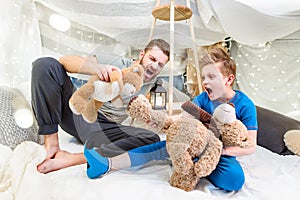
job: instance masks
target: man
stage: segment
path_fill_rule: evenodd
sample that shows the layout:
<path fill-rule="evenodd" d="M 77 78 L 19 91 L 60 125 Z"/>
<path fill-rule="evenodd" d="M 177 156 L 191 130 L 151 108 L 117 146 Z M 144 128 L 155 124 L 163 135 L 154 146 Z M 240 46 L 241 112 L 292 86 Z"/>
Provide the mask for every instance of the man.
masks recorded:
<path fill-rule="evenodd" d="M 58 61 L 52 58 L 40 58 L 33 62 L 31 92 L 32 90 L 32 105 L 39 127 L 39 134 L 44 136 L 45 146 L 47 153 L 45 160 L 37 166 L 37 170 L 42 173 L 46 173 L 75 165 L 86 163 L 86 160 L 82 153 L 71 153 L 60 149 L 58 137 L 58 126 L 60 126 L 63 130 L 77 138 L 81 143 L 85 143 L 87 140 L 94 145 L 103 156 L 112 157 L 137 147 L 156 142 L 160 140 L 157 134 L 147 130 L 139 128 L 121 125 L 122 121 L 127 118 L 125 110 L 130 97 L 124 99 L 125 105 L 121 108 L 114 108 L 110 102 L 105 103 L 99 111 L 97 122 L 90 124 L 85 122 L 82 116 L 74 115 L 68 105 L 69 99 L 75 90 L 75 85 L 79 80 L 73 78 L 73 83 L 67 73 L 97 74 L 102 81 L 109 81 L 109 76 L 112 71 L 117 70 L 131 66 L 136 62 L 141 64 L 144 68 L 144 85 L 137 94 L 146 94 L 152 87 L 156 77 L 161 71 L 169 59 L 169 44 L 165 41 L 161 39 L 155 39 L 150 41 L 144 50 L 140 51 L 138 60 L 134 61 L 127 58 L 119 58 L 102 55 L 96 51 L 92 57 L 86 58 L 75 56 L 64 56 Z"/>

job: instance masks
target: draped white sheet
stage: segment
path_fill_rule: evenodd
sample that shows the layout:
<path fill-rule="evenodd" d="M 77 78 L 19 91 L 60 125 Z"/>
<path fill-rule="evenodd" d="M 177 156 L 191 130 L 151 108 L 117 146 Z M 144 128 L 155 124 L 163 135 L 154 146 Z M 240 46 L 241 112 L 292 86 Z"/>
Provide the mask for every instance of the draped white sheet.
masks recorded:
<path fill-rule="evenodd" d="M 117 54 L 128 53 L 135 49 L 144 47 L 149 35 L 152 21 L 151 11 L 155 5 L 156 0 L 32 0 L 6 0 L 1 2 L 0 13 L 1 20 L 0 33 L 0 84 L 20 88 L 29 99 L 31 62 L 41 56 L 49 56 L 56 57 L 65 54 L 89 55 L 97 45 L 102 45 L 105 51 Z M 273 199 L 281 198 L 298 199 L 300 195 L 299 181 L 300 177 L 299 171 L 300 159 L 295 156 L 279 156 L 259 147 L 256 154 L 239 159 L 244 167 L 246 175 L 246 183 L 241 192 L 226 194 L 204 182 L 198 190 L 188 193 L 169 186 L 168 179 L 172 169 L 167 165 L 160 165 L 141 168 L 140 171 L 124 170 L 94 181 L 88 179 L 85 175 L 85 165 L 70 168 L 46 175 L 37 174 L 34 167 L 43 159 L 45 152 L 41 146 L 31 145 L 20 146 L 20 151 L 12 152 L 2 146 L 0 152 L 0 199 L 12 199 L 17 196 L 21 199 L 106 199 L 182 199 Z M 292 37 L 284 37 L 300 29 L 300 0 L 273 0 L 269 2 L 257 0 L 192 0 L 193 20 L 198 45 L 208 45 L 230 36 L 239 43 L 232 50 L 239 66 L 238 77 L 238 86 L 250 96 L 259 104 L 281 112 L 299 117 L 299 76 L 299 61 L 300 57 L 299 34 Z M 187 21 L 177 22 L 175 27 L 176 37 L 175 50 L 192 46 Z M 48 16 L 54 12 L 60 13 L 71 20 L 71 27 L 67 33 L 58 32 L 48 24 Z M 169 38 L 169 24 L 158 20 L 154 37 Z M 83 150 L 81 146 L 68 137 L 62 137 L 62 148 L 75 152 Z M 176 3 L 185 5 L 185 1 L 177 0 Z M 162 4 L 170 2 L 162 0 Z M 261 61 L 262 56 L 268 56 Z"/>
<path fill-rule="evenodd" d="M 73 54 L 86 56 L 92 53 L 95 48 L 100 46 L 104 52 L 120 55 L 125 54 L 135 57 L 139 49 L 147 43 L 153 18 L 151 12 L 155 5 L 157 0 L 63 0 L 26 0 L 22 1 L 14 0 L 7 0 L 2 2 L 0 10 L 1 21 L 0 34 L 0 84 L 20 88 L 29 99 L 31 62 L 41 56 L 57 57 L 68 54 Z M 191 0 L 192 18 L 198 45 L 207 45 L 224 40 L 229 35 L 233 40 L 242 45 L 239 49 L 237 55 L 250 55 L 247 59 L 236 57 L 239 64 L 239 85 L 241 89 L 252 97 L 258 104 L 292 116 L 299 116 L 299 66 L 298 62 L 300 49 L 299 45 L 300 13 L 300 0 L 275 0 L 270 3 L 265 1 L 255 0 Z M 275 76 L 267 76 L 269 84 L 276 85 L 276 102 L 270 100 L 275 98 L 274 93 L 258 92 L 253 96 L 256 87 L 249 86 L 249 83 L 265 87 L 259 91 L 265 91 L 268 86 L 261 83 L 257 77 L 269 74 L 270 65 L 274 65 L 275 59 L 261 60 L 257 58 L 265 48 L 257 48 L 257 44 L 265 44 L 270 42 L 266 47 L 270 56 L 274 52 L 274 45 L 283 52 L 290 51 L 286 54 L 277 54 L 284 59 L 281 63 L 276 63 L 277 71 Z M 175 22 L 175 57 L 181 59 L 184 48 L 192 46 L 189 28 L 187 21 Z M 48 20 L 51 13 L 58 13 L 71 20 L 71 28 L 66 32 L 60 32 L 50 26 Z M 169 40 L 169 22 L 158 20 L 153 36 Z M 245 64 L 260 66 L 260 70 L 255 77 L 251 77 L 252 71 L 247 67 L 240 67 Z M 175 66 L 174 74 L 178 75 L 183 72 L 185 62 L 178 61 L 179 68 Z M 279 71 L 287 72 L 281 75 L 282 79 L 287 79 L 286 84 L 277 84 Z M 287 87 L 287 82 L 291 82 L 288 98 L 284 91 Z M 186 5 L 185 0 L 175 0 L 176 4 Z M 298 34 L 292 38 L 286 37 L 298 30 Z M 161 4 L 167 4 L 170 0 L 161 0 Z M 290 53 L 293 49 L 295 53 Z"/>
<path fill-rule="evenodd" d="M 192 200 L 204 199 L 205 200 L 241 200 L 286 199 L 295 200 L 299 199 L 300 191 L 300 186 L 299 182 L 300 176 L 300 156 L 281 156 L 271 152 L 259 146 L 255 154 L 249 156 L 239 157 L 245 173 L 246 182 L 242 189 L 238 192 L 225 192 L 213 186 L 207 180 L 202 179 L 196 189 L 190 192 L 186 192 L 177 188 L 170 186 L 169 181 L 172 170 L 171 166 L 162 162 L 153 163 L 140 167 L 130 169 L 126 169 L 111 173 L 102 178 L 91 180 L 85 174 L 86 168 L 85 164 L 72 167 L 44 175 L 36 172 L 36 165 L 45 157 L 45 151 L 43 147 L 33 142 L 24 142 L 17 147 L 13 152 L 5 146 L 0 145 L 0 199 L 11 200 L 25 200 L 29 199 L 34 200 L 47 199 L 64 200 L 70 199 L 79 200 L 87 199 L 92 200 L 105 199 L 116 200 L 120 199 L 143 200 L 153 199 L 162 200 L 168 199 L 177 200 L 187 199 Z M 73 138 L 60 131 L 60 140 L 61 148 L 73 152 L 82 152 L 83 145 L 77 143 Z"/>
<path fill-rule="evenodd" d="M 290 40 L 280 39 L 257 46 L 251 46 L 234 43 L 231 49 L 231 53 L 237 64 L 237 85 L 239 89 L 245 92 L 252 98 L 256 105 L 268 108 L 274 111 L 285 114 L 296 119 L 300 120 L 300 39 Z"/>
<path fill-rule="evenodd" d="M 250 45 L 274 40 L 285 36 L 299 30 L 300 26 L 300 2 L 291 0 L 282 2 L 278 0 L 268 4 L 264 1 L 253 1 L 245 0 L 241 1 L 229 0 L 220 1 L 214 0 L 191 0 L 191 8 L 193 12 L 192 18 L 198 45 L 206 45 L 221 41 L 227 36 L 231 36 L 235 40 L 241 43 Z M 109 36 L 142 49 L 147 42 L 153 17 L 152 18 L 151 12 L 157 2 L 153 0 L 129 1 L 86 1 L 68 0 L 64 1 L 54 0 L 34 0 L 37 2 L 67 17 L 72 21 L 85 25 Z M 175 22 L 175 48 L 192 47 L 191 42 L 188 24 L 186 21 Z M 156 27 L 159 30 L 154 32 L 154 37 L 169 38 L 169 23 L 158 19 Z M 175 0 L 176 4 L 186 5 L 186 0 Z M 161 0 L 161 4 L 168 4 L 170 0 Z"/>
<path fill-rule="evenodd" d="M 33 60 L 42 55 L 42 47 L 39 28 L 38 19 L 36 15 L 35 4 L 30 0 L 19 1 L 15 0 L 1 1 L 0 14 L 1 18 L 0 37 L 0 85 L 5 85 L 18 88 L 23 91 L 25 96 L 29 98 L 30 89 L 29 85 L 30 81 L 30 67 Z"/>

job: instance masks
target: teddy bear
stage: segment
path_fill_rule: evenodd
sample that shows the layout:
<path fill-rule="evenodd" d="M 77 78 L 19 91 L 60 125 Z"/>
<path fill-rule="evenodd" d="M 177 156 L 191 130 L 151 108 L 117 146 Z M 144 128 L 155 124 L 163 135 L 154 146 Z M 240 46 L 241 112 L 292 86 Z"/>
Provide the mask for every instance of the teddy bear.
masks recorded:
<path fill-rule="evenodd" d="M 121 72 L 117 71 L 113 71 L 110 75 L 110 82 L 101 81 L 97 75 L 92 75 L 88 81 L 78 89 L 74 93 L 69 100 L 69 106 L 73 113 L 77 115 L 82 115 L 85 121 L 92 123 L 96 121 L 98 113 L 98 109 L 106 102 L 111 101 L 115 107 L 120 107 L 123 105 L 123 101 L 122 96 L 131 96 L 141 88 L 143 84 L 143 76 L 144 70 L 142 66 L 138 64 L 135 64 L 130 67 L 121 70 Z"/>
<path fill-rule="evenodd" d="M 246 127 L 241 121 L 236 119 L 236 115 L 235 108 L 233 104 L 223 103 L 216 108 L 213 114 L 213 118 L 216 123 L 218 131 L 220 132 L 220 138 L 223 143 L 224 147 L 236 146 L 242 148 L 249 148 L 255 146 L 255 145 L 254 141 L 250 139 L 248 135 L 248 131 Z"/>
<path fill-rule="evenodd" d="M 206 127 L 214 132 L 216 137 L 217 137 L 223 142 L 223 146 L 226 147 L 233 146 L 237 146 L 243 148 L 249 148 L 255 146 L 254 140 L 249 139 L 248 132 L 246 127 L 241 121 L 236 119 L 236 114 L 234 104 L 230 103 L 223 103 L 216 107 L 214 111 L 213 115 L 211 115 L 207 112 L 196 105 L 189 101 L 185 101 L 181 106 L 185 111 L 192 115 L 196 118 L 200 120 Z"/>
<path fill-rule="evenodd" d="M 288 149 L 296 155 L 300 156 L 300 130 L 294 129 L 290 130 L 289 130 L 284 134 L 284 138 L 283 139 L 285 144 Z"/>
<path fill-rule="evenodd" d="M 213 132 L 206 128 L 198 119 L 192 118 L 182 118 L 175 121 L 168 117 L 164 111 L 158 110 L 152 110 L 151 106 L 147 98 L 142 95 L 133 98 L 128 104 L 127 111 L 130 117 L 149 123 L 150 122 L 155 124 L 158 130 L 162 130 L 162 132 L 166 133 L 166 146 L 168 153 L 169 153 L 173 168 L 173 172 L 170 179 L 170 184 L 175 187 L 182 189 L 186 191 L 190 191 L 194 189 L 201 178 L 210 174 L 216 167 L 219 161 L 222 151 L 222 142 L 215 136 Z"/>

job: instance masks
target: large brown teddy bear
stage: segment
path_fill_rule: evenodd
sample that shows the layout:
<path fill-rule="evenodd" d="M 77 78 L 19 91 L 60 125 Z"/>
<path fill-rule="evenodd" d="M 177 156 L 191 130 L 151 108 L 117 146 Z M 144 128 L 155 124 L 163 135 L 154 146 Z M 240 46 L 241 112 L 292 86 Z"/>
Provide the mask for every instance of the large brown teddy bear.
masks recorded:
<path fill-rule="evenodd" d="M 113 71 L 110 76 L 110 82 L 101 81 L 97 75 L 94 75 L 82 86 L 72 95 L 69 101 L 69 106 L 73 113 L 78 115 L 82 115 L 85 121 L 92 123 L 96 121 L 98 113 L 98 109 L 106 102 L 111 101 L 113 105 L 120 108 L 123 104 L 122 96 L 128 96 L 132 95 L 136 92 L 142 87 L 143 83 L 143 76 L 144 70 L 142 66 L 138 64 L 132 66 L 121 70 L 121 73 L 117 71 Z"/>
<path fill-rule="evenodd" d="M 216 108 L 213 116 L 189 101 L 185 102 L 182 106 L 183 110 L 194 116 L 194 118 L 182 118 L 173 122 L 164 111 L 152 110 L 151 106 L 147 98 L 142 95 L 133 98 L 128 105 L 127 111 L 130 117 L 146 122 L 150 122 L 156 125 L 157 130 L 166 133 L 166 145 L 173 167 L 173 172 L 170 179 L 170 184 L 186 191 L 190 191 L 194 189 L 200 179 L 210 174 L 216 167 L 219 161 L 222 151 L 223 146 L 227 147 L 229 146 L 250 147 L 255 144 L 249 140 L 246 127 L 238 120 L 236 120 L 234 106 L 227 104 L 222 104 Z M 222 141 L 217 138 L 223 139 Z"/>
<path fill-rule="evenodd" d="M 215 137 L 213 133 L 204 126 L 199 120 L 191 118 L 181 118 L 173 123 L 166 132 L 167 136 L 166 141 L 166 147 L 171 159 L 173 168 L 173 172 L 170 179 L 170 184 L 175 187 L 177 187 L 186 191 L 190 191 L 194 189 L 201 178 L 209 175 L 216 167 L 219 161 L 223 148 L 222 143 L 219 139 Z"/>
<path fill-rule="evenodd" d="M 148 99 L 142 95 L 138 95 L 140 96 L 133 98 L 128 105 L 127 112 L 133 118 L 141 120 L 145 122 L 154 122 L 156 125 L 158 130 L 161 130 L 166 133 L 166 145 L 173 167 L 173 172 L 170 179 L 170 184 L 175 187 L 177 187 L 186 191 L 190 191 L 194 189 L 200 179 L 210 174 L 216 167 L 219 161 L 222 151 L 222 143 L 219 139 L 215 137 L 213 132 L 207 129 L 199 120 L 191 118 L 183 118 L 173 121 L 167 117 L 166 113 L 162 111 L 152 110 Z"/>

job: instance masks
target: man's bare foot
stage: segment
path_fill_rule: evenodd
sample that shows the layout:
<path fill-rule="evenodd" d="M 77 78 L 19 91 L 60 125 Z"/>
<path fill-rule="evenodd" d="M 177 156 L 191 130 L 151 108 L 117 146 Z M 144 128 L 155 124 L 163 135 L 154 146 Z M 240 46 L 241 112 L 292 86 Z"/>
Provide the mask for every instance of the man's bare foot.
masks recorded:
<path fill-rule="evenodd" d="M 42 163 L 37 166 L 37 170 L 41 173 L 47 173 L 65 168 L 72 166 L 73 166 L 86 163 L 86 160 L 83 154 L 84 153 L 71 153 L 66 151 L 60 150 L 55 154 L 55 155 L 53 158 L 44 160 Z"/>
<path fill-rule="evenodd" d="M 54 158 L 56 153 L 59 151 L 60 151 L 58 136 L 58 133 L 54 133 L 54 134 L 45 135 L 44 137 L 45 143 L 45 148 L 47 153 L 46 158 L 47 159 Z"/>

